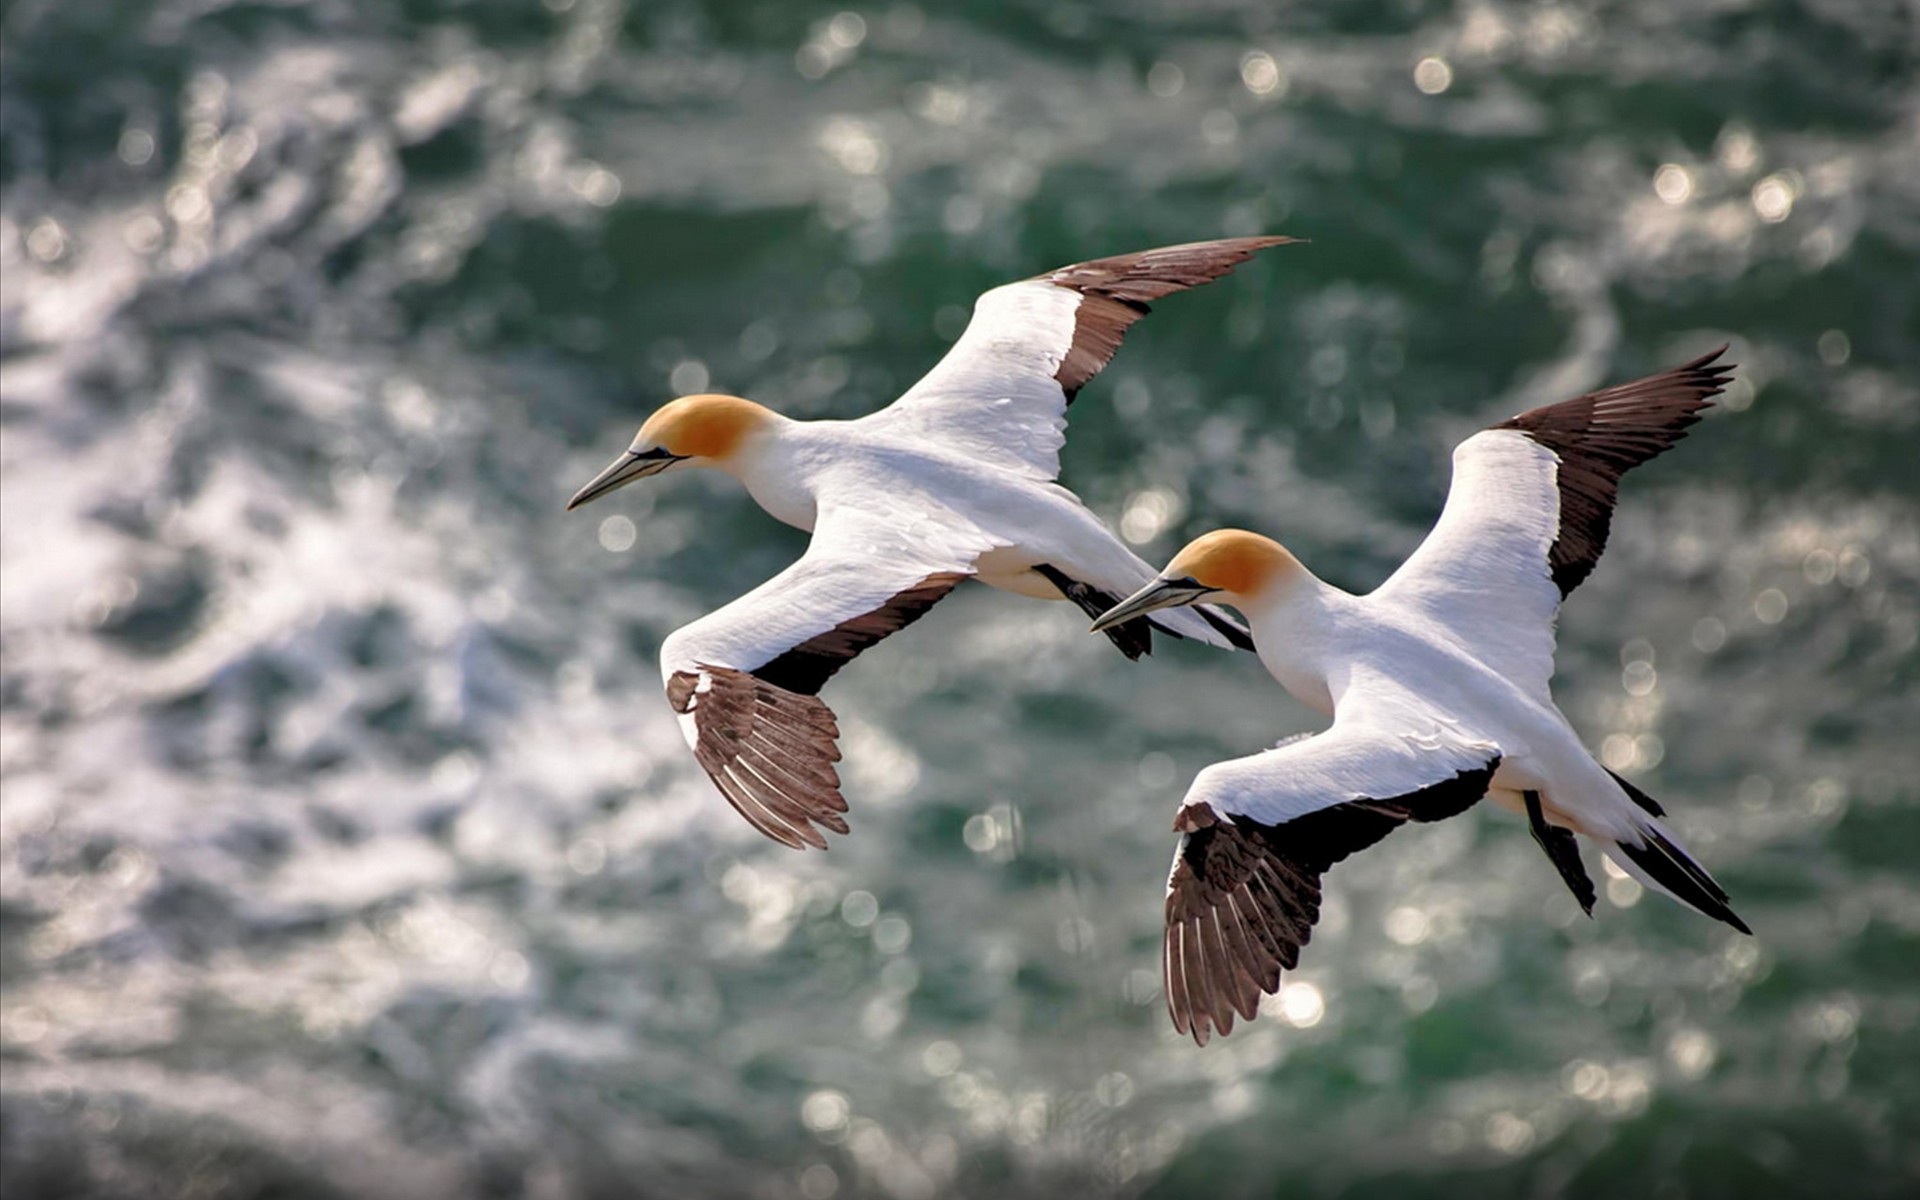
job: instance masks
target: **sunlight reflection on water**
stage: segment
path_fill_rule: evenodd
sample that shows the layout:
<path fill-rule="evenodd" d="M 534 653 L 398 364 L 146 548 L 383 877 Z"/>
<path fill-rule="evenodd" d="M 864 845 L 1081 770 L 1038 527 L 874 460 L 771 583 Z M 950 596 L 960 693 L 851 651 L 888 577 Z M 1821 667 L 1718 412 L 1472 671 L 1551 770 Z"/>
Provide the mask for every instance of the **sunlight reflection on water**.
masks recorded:
<path fill-rule="evenodd" d="M 1250 1194 L 1251 1180 L 1448 1194 L 1567 1179 L 1589 1191 L 1842 1176 L 1872 1187 L 1920 1172 L 1897 1115 L 1914 1112 L 1910 844 L 1920 538 L 1910 483 L 1916 392 L 1910 41 L 1861 8 L 1843 34 L 1792 8 L 1758 58 L 1731 50 L 1705 12 L 1474 3 L 1403 28 L 1323 25 L 1229 4 L 1209 22 L 1152 4 L 1119 29 L 1078 8 L 969 16 L 907 6 L 809 13 L 555 0 L 463 6 L 426 24 L 293 7 L 71 4 L 9 14 L 0 226 L 0 406 L 5 588 L 0 593 L 0 962 L 4 1183 L 9 1194 L 117 1194 L 203 1181 L 210 1195 L 626 1195 L 637 1178 L 671 1195 Z M 1598 918 L 1581 916 L 1504 813 L 1423 829 L 1340 866 L 1304 964 L 1256 1022 L 1201 1053 L 1164 1027 L 1154 957 L 1173 802 L 1195 769 L 1311 725 L 1252 665 L 1180 646 L 1129 670 L 1067 614 L 964 592 L 836 684 L 857 833 L 827 855 L 790 856 L 739 827 L 686 756 L 651 661 L 664 633 L 772 574 L 798 547 L 728 487 L 685 479 L 572 520 L 559 507 L 668 391 L 740 390 L 800 416 L 849 416 L 881 402 L 932 361 L 984 286 L 1099 252 L 1265 228 L 1315 241 L 1159 310 L 1077 408 L 1067 478 L 1149 558 L 1214 523 L 1273 530 L 1344 586 L 1368 587 L 1417 540 L 1441 494 L 1446 446 L 1487 420 L 1734 339 L 1741 378 L 1693 440 L 1626 486 L 1607 559 L 1563 620 L 1558 694 L 1605 763 L 1650 785 L 1761 932 L 1725 937 L 1613 873 Z"/>

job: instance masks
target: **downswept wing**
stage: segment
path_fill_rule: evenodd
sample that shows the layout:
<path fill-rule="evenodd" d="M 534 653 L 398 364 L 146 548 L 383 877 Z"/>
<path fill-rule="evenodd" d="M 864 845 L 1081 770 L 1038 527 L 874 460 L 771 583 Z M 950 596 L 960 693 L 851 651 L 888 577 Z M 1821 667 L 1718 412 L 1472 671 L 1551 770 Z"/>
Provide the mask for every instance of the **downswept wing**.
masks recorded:
<path fill-rule="evenodd" d="M 1219 240 L 1160 248 L 1072 265 L 1031 279 L 994 288 L 978 298 L 969 326 L 938 364 L 895 403 L 875 417 L 904 424 L 916 432 L 1040 479 L 1057 477 L 1067 409 L 1078 390 L 1110 361 L 1129 326 L 1150 311 L 1148 302 L 1216 280 L 1263 248 L 1298 240 L 1278 235 Z"/>
<path fill-rule="evenodd" d="M 1442 515 L 1429 536 L 1373 596 L 1406 605 L 1457 634 L 1516 683 L 1544 694 L 1553 671 L 1553 622 L 1562 599 L 1590 574 L 1606 544 L 1619 480 L 1625 472 L 1675 445 L 1726 384 L 1733 365 L 1718 363 L 1726 347 L 1675 369 L 1557 404 L 1530 410 L 1468 438 L 1453 452 L 1453 480 Z"/>
<path fill-rule="evenodd" d="M 667 694 L 696 759 L 734 808 L 760 832 L 792 848 L 826 848 L 822 829 L 848 833 L 837 770 L 839 730 L 833 712 L 816 694 L 831 676 L 867 647 L 913 622 L 973 572 L 973 562 L 995 543 L 975 529 L 955 526 L 947 514 L 916 521 L 896 512 L 883 519 L 855 507 L 822 511 L 807 552 L 793 565 L 730 604 L 672 633 L 661 646 L 661 663 Z"/>
<path fill-rule="evenodd" d="M 1293 969 L 1320 913 L 1321 876 L 1335 863 L 1373 844 L 1407 821 L 1431 822 L 1460 814 L 1483 796 L 1502 756 L 1493 744 L 1471 739 L 1412 702 L 1349 694 L 1329 730 L 1252 756 L 1215 764 L 1200 772 L 1183 801 L 1173 828 L 1182 834 L 1168 882 L 1162 964 L 1166 1001 L 1175 1029 L 1204 1046 L 1214 1032 L 1231 1033 L 1236 1015 L 1252 1020 L 1262 995 L 1278 991 L 1282 969 Z"/>

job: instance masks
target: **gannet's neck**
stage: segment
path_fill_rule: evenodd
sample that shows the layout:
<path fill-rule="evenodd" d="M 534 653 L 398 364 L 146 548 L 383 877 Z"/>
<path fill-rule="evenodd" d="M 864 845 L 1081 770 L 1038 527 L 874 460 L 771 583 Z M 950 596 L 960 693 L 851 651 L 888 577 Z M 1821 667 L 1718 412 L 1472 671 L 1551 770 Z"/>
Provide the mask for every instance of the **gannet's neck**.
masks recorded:
<path fill-rule="evenodd" d="M 1323 581 L 1293 559 L 1295 568 L 1272 582 L 1255 597 L 1224 597 L 1245 616 L 1259 656 L 1269 671 L 1293 696 L 1324 714 L 1331 715 L 1337 698 L 1341 661 L 1337 651 L 1339 635 L 1355 599 L 1350 594 Z"/>
<path fill-rule="evenodd" d="M 818 426 L 831 423 L 800 421 L 767 411 L 765 418 L 742 436 L 730 454 L 708 464 L 738 479 L 758 504 L 777 520 L 811 532 L 817 517 L 817 487 L 821 467 L 827 458 Z"/>

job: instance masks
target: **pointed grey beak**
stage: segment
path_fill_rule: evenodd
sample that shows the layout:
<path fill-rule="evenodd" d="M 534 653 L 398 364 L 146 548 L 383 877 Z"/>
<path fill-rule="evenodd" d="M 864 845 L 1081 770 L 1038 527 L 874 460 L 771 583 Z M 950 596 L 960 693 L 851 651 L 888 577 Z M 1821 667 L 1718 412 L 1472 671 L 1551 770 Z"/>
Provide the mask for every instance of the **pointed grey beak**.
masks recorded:
<path fill-rule="evenodd" d="M 566 507 L 570 511 L 636 480 L 657 474 L 681 458 L 658 448 L 643 452 L 629 451 L 597 475 L 571 498 Z"/>
<path fill-rule="evenodd" d="M 1091 627 L 1091 632 L 1098 632 L 1156 610 L 1193 604 L 1218 589 L 1209 588 L 1190 577 L 1171 580 L 1157 579 L 1096 618 Z"/>

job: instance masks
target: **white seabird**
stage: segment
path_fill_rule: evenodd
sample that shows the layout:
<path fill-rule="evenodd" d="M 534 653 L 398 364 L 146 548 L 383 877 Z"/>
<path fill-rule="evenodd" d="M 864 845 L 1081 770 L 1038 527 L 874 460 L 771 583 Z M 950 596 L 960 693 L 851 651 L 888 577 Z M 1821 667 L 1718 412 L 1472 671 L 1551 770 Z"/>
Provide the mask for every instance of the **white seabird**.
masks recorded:
<path fill-rule="evenodd" d="M 1322 873 L 1407 821 L 1435 821 L 1461 813 L 1485 795 L 1528 817 L 1533 835 L 1589 916 L 1595 896 L 1573 837 L 1583 834 L 1633 878 L 1747 934 L 1723 890 L 1677 843 L 1657 802 L 1594 759 L 1551 699 L 1555 622 L 1560 602 L 1593 568 L 1606 543 L 1619 478 L 1676 443 L 1729 379 L 1722 349 L 1674 370 L 1519 415 L 1468 438 L 1453 453 L 1453 481 L 1439 522 L 1415 553 L 1377 590 L 1358 597 L 1319 580 L 1277 541 L 1241 530 L 1214 531 L 1188 544 L 1154 581 L 1095 620 L 1094 630 L 1202 600 L 1233 606 L 1247 618 L 1262 662 L 1288 692 L 1334 720 L 1327 731 L 1201 770 L 1180 805 L 1173 829 L 1182 834 L 1168 884 L 1162 957 L 1166 998 L 1175 1028 L 1204 1045 L 1213 1029 L 1230 1033 L 1236 1013 L 1248 1020 L 1296 961 L 1318 915 Z"/>
<path fill-rule="evenodd" d="M 1266 235 L 1173 246 L 1074 265 L 985 292 L 961 338 L 929 373 L 889 407 L 855 420 L 798 421 L 736 396 L 696 395 L 673 400 L 649 417 L 625 453 L 571 498 L 569 510 L 639 479 L 682 467 L 711 466 L 735 476 L 770 515 L 814 534 L 806 552 L 795 564 L 723 608 L 670 634 L 660 650 L 667 695 L 698 761 L 736 810 L 765 835 L 792 847 L 826 847 L 821 829 L 848 832 L 837 772 L 836 719 L 815 693 L 849 658 L 912 622 L 969 576 L 1019 595 L 1072 601 L 1093 616 L 1153 577 L 1153 570 L 1057 481 L 1067 407 L 1081 387 L 1104 367 L 1150 301 L 1217 279 L 1260 250 L 1296 239 Z M 1223 613 L 1204 608 L 1118 623 L 1107 634 L 1130 659 L 1149 651 L 1152 631 L 1251 650 L 1245 628 Z"/>

